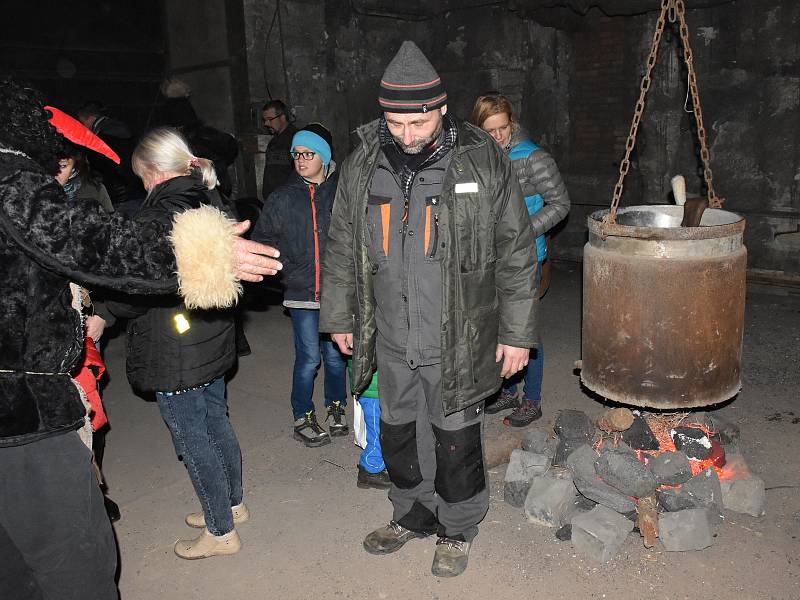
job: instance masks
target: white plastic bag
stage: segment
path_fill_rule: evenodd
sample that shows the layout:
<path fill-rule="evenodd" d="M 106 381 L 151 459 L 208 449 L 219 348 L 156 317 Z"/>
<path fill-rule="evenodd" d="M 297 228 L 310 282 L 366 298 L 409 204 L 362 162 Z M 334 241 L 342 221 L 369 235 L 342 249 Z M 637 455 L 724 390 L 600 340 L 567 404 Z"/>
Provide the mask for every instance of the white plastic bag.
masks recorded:
<path fill-rule="evenodd" d="M 366 438 L 367 437 L 365 419 L 363 409 L 358 399 L 354 395 L 353 410 L 353 417 L 354 421 L 353 425 L 354 435 L 354 443 L 363 449 L 366 448 L 367 443 Z"/>

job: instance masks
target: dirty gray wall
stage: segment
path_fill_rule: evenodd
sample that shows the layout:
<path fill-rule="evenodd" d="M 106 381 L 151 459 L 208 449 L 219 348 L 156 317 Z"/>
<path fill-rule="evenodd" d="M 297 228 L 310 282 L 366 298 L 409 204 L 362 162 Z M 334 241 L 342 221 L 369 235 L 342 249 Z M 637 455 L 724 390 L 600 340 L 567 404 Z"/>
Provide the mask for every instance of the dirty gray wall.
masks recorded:
<path fill-rule="evenodd" d="M 800 138 L 800 4 L 790 1 L 766 3 L 736 2 L 712 8 L 687 11 L 687 16 L 716 189 L 726 208 L 745 215 L 748 222 L 744 240 L 749 250 L 749 267 L 753 275 L 800 276 Z M 670 177 L 678 172 L 686 175 L 689 192 L 701 193 L 701 182 L 693 116 L 684 110 L 687 85 L 683 58 L 675 36 L 667 36 L 657 69 L 638 151 L 637 172 L 641 192 L 625 199 L 626 203 L 651 203 L 668 201 Z M 644 58 L 648 52 L 656 15 L 628 18 L 631 24 L 626 46 Z M 638 80 L 633 72 L 630 82 Z M 685 104 L 691 110 L 691 99 Z"/>
<path fill-rule="evenodd" d="M 233 109 L 228 42 L 226 23 L 225 0 L 195 2 L 191 0 L 165 0 L 165 16 L 168 33 L 167 56 L 167 74 L 181 78 L 192 88 L 191 100 L 198 116 L 212 126 L 228 131 L 234 131 Z"/>
<path fill-rule="evenodd" d="M 452 2 L 443 6 L 454 9 L 442 12 L 422 2 L 394 4 L 377 0 L 242 0 L 246 75 L 237 108 L 243 116 L 237 130 L 255 165 L 258 147 L 267 141 L 260 128 L 260 107 L 268 97 L 285 99 L 294 106 L 299 124 L 318 119 L 332 130 L 339 159 L 350 148 L 355 127 L 376 117 L 378 80 L 387 63 L 404 38 L 416 41 L 440 72 L 448 90 L 451 110 L 466 118 L 476 95 L 489 88 L 499 88 L 514 100 L 522 122 L 556 158 L 568 182 L 574 206 L 568 221 L 556 234 L 553 257 L 579 260 L 585 238 L 585 216 L 609 204 L 657 14 L 609 17 L 594 8 L 578 19 L 570 18 L 568 29 L 545 26 L 505 4 L 459 8 Z M 748 218 L 746 237 L 751 272 L 800 281 L 800 220 L 800 5 L 792 0 L 758 3 L 735 1 L 687 12 L 717 191 L 729 207 Z M 700 192 L 692 119 L 684 110 L 686 76 L 675 35 L 666 34 L 622 204 L 669 202 L 669 178 L 676 173 L 685 174 L 690 192 Z M 261 170 L 256 166 L 249 172 L 255 186 Z"/>
<path fill-rule="evenodd" d="M 332 130 L 339 159 L 343 157 L 352 145 L 352 133 L 358 125 L 371 121 L 379 115 L 377 103 L 378 83 L 386 64 L 404 39 L 413 39 L 432 60 L 447 85 L 450 110 L 464 118 L 468 117 L 476 95 L 488 89 L 503 89 L 514 101 L 526 123 L 530 121 L 542 134 L 543 143 L 555 142 L 558 136 L 566 134 L 566 118 L 559 105 L 566 92 L 567 77 L 557 77 L 558 64 L 567 64 L 569 44 L 566 36 L 551 28 L 542 27 L 502 8 L 470 8 L 452 11 L 420 21 L 407 21 L 390 14 L 392 9 L 377 10 L 366 1 L 357 12 L 346 0 L 280 2 L 280 12 L 277 0 L 259 1 L 245 0 L 245 7 L 252 118 L 255 134 L 264 98 L 273 97 L 289 102 L 295 109 L 298 123 L 319 120 Z"/>
<path fill-rule="evenodd" d="M 243 147 L 232 173 L 234 195 L 238 197 L 256 196 L 256 174 L 254 168 L 254 158 L 257 154 L 257 148 L 247 146 L 247 134 L 250 130 L 249 111 L 248 74 L 243 6 L 242 0 L 164 0 L 164 25 L 167 40 L 165 76 L 180 78 L 191 87 L 191 102 L 199 118 L 211 126 L 238 136 Z"/>

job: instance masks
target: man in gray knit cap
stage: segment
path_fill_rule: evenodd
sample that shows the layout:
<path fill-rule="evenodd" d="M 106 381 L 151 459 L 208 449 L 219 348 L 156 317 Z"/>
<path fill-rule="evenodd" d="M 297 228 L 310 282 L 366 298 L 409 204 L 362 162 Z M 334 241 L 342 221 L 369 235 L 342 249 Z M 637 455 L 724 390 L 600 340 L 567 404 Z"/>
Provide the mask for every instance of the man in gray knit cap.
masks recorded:
<path fill-rule="evenodd" d="M 388 66 L 380 83 L 381 118 L 358 129 L 360 144 L 343 163 L 323 267 L 320 331 L 329 332 L 344 353 L 353 355 L 353 393 L 365 389 L 377 368 L 381 411 L 381 436 L 384 458 L 392 484 L 389 495 L 394 509 L 391 522 L 366 536 L 364 549 L 376 555 L 396 552 L 410 539 L 439 535 L 431 572 L 438 576 L 456 576 L 466 569 L 470 547 L 489 506 L 482 445 L 483 401 L 499 388 L 501 381 L 522 369 L 535 342 L 536 260 L 531 226 L 516 177 L 501 150 L 484 132 L 447 114 L 447 94 L 436 71 L 414 42 L 406 41 Z"/>

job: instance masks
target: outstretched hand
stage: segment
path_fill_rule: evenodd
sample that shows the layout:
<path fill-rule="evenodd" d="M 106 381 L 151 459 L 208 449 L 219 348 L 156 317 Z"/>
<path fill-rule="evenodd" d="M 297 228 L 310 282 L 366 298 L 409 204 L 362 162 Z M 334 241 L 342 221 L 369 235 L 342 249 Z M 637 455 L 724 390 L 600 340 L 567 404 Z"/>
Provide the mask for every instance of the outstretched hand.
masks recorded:
<path fill-rule="evenodd" d="M 264 275 L 274 275 L 281 270 L 283 265 L 277 259 L 281 253 L 273 247 L 242 238 L 238 236 L 235 240 L 235 274 L 238 279 L 251 282 L 261 282 Z M 234 225 L 234 234 L 241 237 L 250 227 L 250 221 L 244 221 Z"/>

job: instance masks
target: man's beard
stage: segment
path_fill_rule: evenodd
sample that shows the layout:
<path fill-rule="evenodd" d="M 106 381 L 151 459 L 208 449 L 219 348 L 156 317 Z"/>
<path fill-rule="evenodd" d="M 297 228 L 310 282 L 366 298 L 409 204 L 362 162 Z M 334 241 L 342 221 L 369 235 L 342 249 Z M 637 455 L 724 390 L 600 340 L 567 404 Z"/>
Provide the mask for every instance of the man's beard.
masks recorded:
<path fill-rule="evenodd" d="M 408 146 L 402 142 L 402 138 L 392 135 L 395 142 L 405 154 L 414 155 L 419 154 L 425 148 L 437 139 L 440 135 L 443 129 L 442 121 L 441 120 L 438 126 L 431 136 L 420 140 L 416 140 L 410 144 Z"/>

